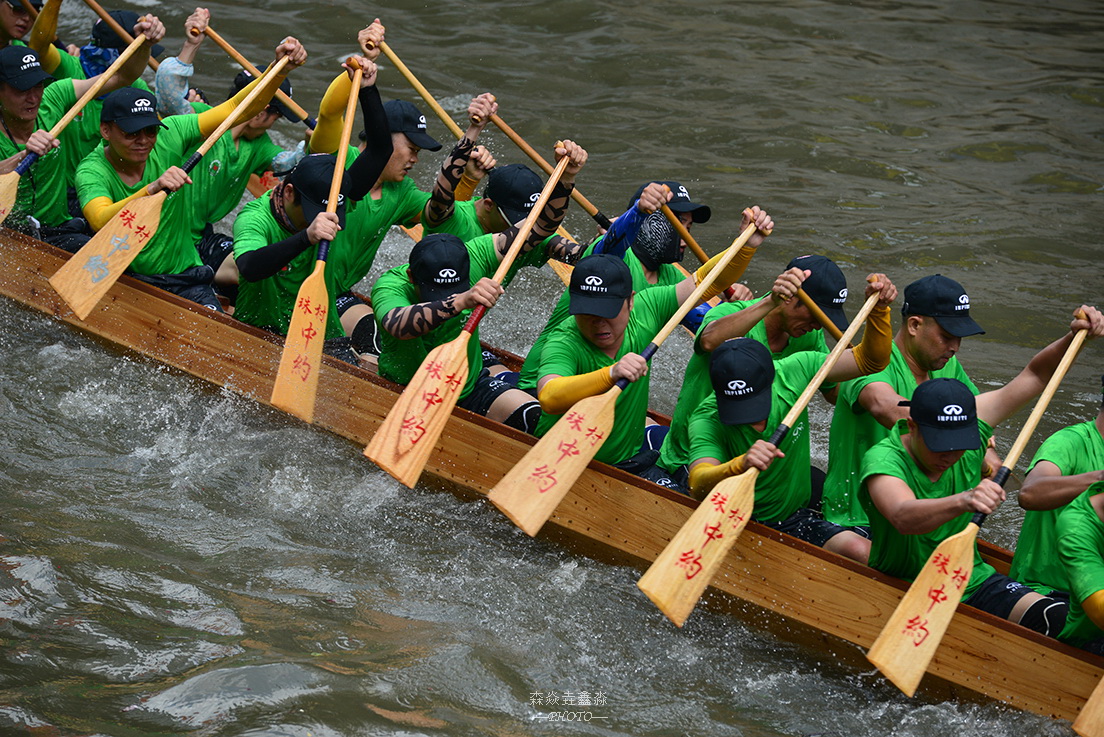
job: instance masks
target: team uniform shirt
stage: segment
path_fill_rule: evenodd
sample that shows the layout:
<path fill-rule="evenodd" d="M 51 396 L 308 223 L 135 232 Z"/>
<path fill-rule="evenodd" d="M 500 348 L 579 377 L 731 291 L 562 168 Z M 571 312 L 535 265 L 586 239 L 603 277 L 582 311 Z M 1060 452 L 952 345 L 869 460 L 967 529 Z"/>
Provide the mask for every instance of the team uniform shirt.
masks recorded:
<path fill-rule="evenodd" d="M 1057 523 L 1063 508 L 1051 510 L 1026 512 L 1011 567 L 1010 576 L 1043 594 L 1048 594 L 1055 590 L 1070 592 L 1067 570 L 1058 556 L 1058 540 Z M 1056 465 L 1063 475 L 1074 475 L 1104 469 L 1104 441 L 1093 420 L 1058 430 L 1042 444 L 1032 461 L 1032 468 L 1041 461 L 1048 461 Z"/>
<path fill-rule="evenodd" d="M 750 425 L 726 425 L 719 419 L 716 396 L 711 392 L 692 414 L 689 423 L 690 456 L 692 460 L 712 458 L 725 462 L 747 452 L 757 440 L 768 440 L 822 365 L 823 360 L 819 353 L 805 350 L 775 362 L 776 375 L 771 388 L 771 408 L 764 432 L 758 432 Z M 756 480 L 753 519 L 766 522 L 778 522 L 786 519 L 799 509 L 808 506 L 811 497 L 810 450 L 808 415 L 806 409 L 800 415 L 778 447 L 785 454 L 785 458 L 776 458 L 768 469 L 760 473 Z"/>
<path fill-rule="evenodd" d="M 691 462 L 689 425 L 691 416 L 712 392 L 709 370 L 711 353 L 701 348 L 699 342 L 703 331 L 711 322 L 751 307 L 761 300 L 752 300 L 718 304 L 707 312 L 695 337 L 693 354 L 688 363 L 669 430 L 660 449 L 659 466 L 672 473 Z M 829 351 L 821 328 L 797 337 L 791 337 L 782 351 L 771 351 L 774 362 L 804 350 L 826 355 Z M 747 333 L 746 337 L 753 339 L 770 349 L 765 323 L 761 319 Z"/>
<path fill-rule="evenodd" d="M 104 148 L 93 152 L 84 159 L 77 170 L 77 189 L 82 208 L 97 197 L 106 197 L 113 202 L 118 202 L 146 187 L 172 166 L 182 166 L 186 155 L 203 139 L 197 115 L 187 115 L 168 118 L 147 160 L 142 178 L 134 186 L 126 185 L 107 159 Z M 130 266 L 130 271 L 145 275 L 178 274 L 203 263 L 195 246 L 203 229 L 197 227 L 188 196 L 180 191 L 168 194 L 161 210 L 160 223 L 155 234 L 146 241 L 140 232 L 131 233 L 130 247 L 143 246 Z M 143 224 L 135 222 L 132 227 L 140 228 Z"/>
<path fill-rule="evenodd" d="M 869 450 L 864 457 L 861 470 L 860 498 L 869 519 L 871 535 L 870 567 L 910 582 L 914 579 L 937 546 L 945 539 L 964 530 L 973 517 L 974 512 L 966 512 L 946 522 L 931 532 L 920 534 L 901 534 L 874 506 L 867 487 L 867 480 L 873 475 L 888 475 L 903 480 L 918 500 L 944 498 L 976 487 L 981 481 L 981 466 L 988 441 L 994 430 L 982 420 L 978 421 L 982 445 L 978 450 L 968 451 L 936 481 L 932 481 L 921 471 L 904 446 L 901 437 L 907 433 L 907 423 L 903 420 L 898 423 L 896 431 Z M 973 571 L 962 598 L 967 599 L 995 570 L 991 565 L 983 561 L 975 543 Z"/>
<path fill-rule="evenodd" d="M 1058 551 L 1061 562 L 1066 568 L 1071 593 L 1068 617 L 1058 639 L 1075 646 L 1081 646 L 1093 640 L 1104 638 L 1104 632 L 1087 616 L 1081 603 L 1095 593 L 1104 589 L 1104 524 L 1090 502 L 1090 493 L 1081 493 L 1060 514 L 1056 527 L 1058 535 Z"/>
<path fill-rule="evenodd" d="M 823 494 L 823 514 L 828 521 L 844 526 L 860 526 L 868 524 L 867 514 L 859 500 L 860 474 L 865 453 L 875 445 L 891 435 L 891 430 L 885 427 L 859 404 L 859 395 L 870 384 L 884 382 L 905 399 L 910 399 L 917 386 L 915 379 L 896 343 L 893 342 L 889 364 L 882 371 L 858 377 L 841 384 L 830 430 L 829 462 Z M 942 369 L 930 373 L 932 378 L 953 378 L 965 384 L 975 396 L 980 392 L 968 377 L 956 358 L 952 357 Z"/>
<path fill-rule="evenodd" d="M 520 375 L 518 387 L 531 393 L 536 391 L 537 382 L 543 373 L 540 369 L 541 355 L 548 340 L 561 324 L 571 318 L 569 310 L 569 293 L 565 290 L 554 308 L 545 326 L 527 355 Z M 654 287 L 676 285 L 686 278 L 686 274 L 672 264 L 661 264 L 659 269 L 657 283 L 653 284 L 648 281 L 644 272 L 644 267 L 630 247 L 624 254 L 623 260 L 629 267 L 633 283 L 633 289 L 637 294 Z M 584 252 L 583 257 L 593 253 L 600 240 L 596 240 Z"/>
<path fill-rule="evenodd" d="M 669 285 L 644 291 L 636 295 L 624 336 L 616 357 L 611 358 L 583 337 L 574 321 L 565 321 L 548 338 L 540 359 L 539 375 L 573 376 L 611 367 L 626 354 L 642 352 L 679 307 L 675 286 Z M 617 397 L 613 428 L 596 456 L 597 460 L 613 464 L 629 459 L 640 451 L 644 441 L 644 425 L 648 407 L 650 373 L 630 384 Z M 542 415 L 535 434 L 542 437 L 562 416 L 546 413 Z"/>
<path fill-rule="evenodd" d="M 301 285 L 314 270 L 317 259 L 317 245 L 303 251 L 281 270 L 272 276 L 258 281 L 240 280 L 234 316 L 244 322 L 286 335 Z M 259 198 L 246 204 L 236 218 L 234 225 L 234 256 L 238 257 L 245 253 L 285 240 L 295 234 L 282 229 L 271 212 L 271 192 L 267 192 Z M 326 339 L 345 336 L 335 304 L 338 293 L 335 282 L 336 273 L 327 265 L 324 276 L 329 302 L 326 306 Z M 340 231 L 331 246 L 330 255 L 345 247 L 344 231 Z"/>
<path fill-rule="evenodd" d="M 57 80 L 68 79 L 87 79 L 87 75 L 80 61 L 79 57 L 73 56 L 63 50 L 59 50 L 58 53 L 59 60 L 58 65 L 50 74 Z"/>

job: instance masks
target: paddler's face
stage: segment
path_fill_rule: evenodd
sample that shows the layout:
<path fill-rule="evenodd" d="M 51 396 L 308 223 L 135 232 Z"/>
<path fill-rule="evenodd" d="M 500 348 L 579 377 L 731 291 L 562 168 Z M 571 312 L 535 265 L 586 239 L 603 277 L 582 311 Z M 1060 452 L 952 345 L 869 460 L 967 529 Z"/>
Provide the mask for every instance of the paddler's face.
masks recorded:
<path fill-rule="evenodd" d="M 403 133 L 392 133 L 393 152 L 383 171 L 381 181 L 401 182 L 407 175 L 411 168 L 417 164 L 421 148 L 412 142 Z"/>
<path fill-rule="evenodd" d="M 7 36 L 7 40 L 21 39 L 30 31 L 33 21 L 26 9 L 19 3 L 19 7 L 14 7 L 5 0 L 0 3 L 0 32 Z"/>
<path fill-rule="evenodd" d="M 783 304 L 781 310 L 783 318 L 783 330 L 791 337 L 800 337 L 820 327 L 819 322 L 802 302 L 795 298 Z"/>
<path fill-rule="evenodd" d="M 691 231 L 693 224 L 693 218 L 691 213 L 684 213 L 686 212 L 677 214 L 678 219 L 687 230 L 689 232 Z M 680 236 L 679 247 L 679 260 L 680 263 L 688 245 Z"/>
<path fill-rule="evenodd" d="M 909 316 L 908 321 L 909 334 L 912 339 L 912 355 L 919 366 L 928 372 L 942 369 L 960 348 L 961 338 L 952 335 L 942 328 L 933 317 Z"/>
<path fill-rule="evenodd" d="M 275 122 L 279 119 L 280 115 L 279 111 L 271 107 L 264 110 L 246 122 L 244 129 L 242 131 L 242 137 L 248 140 L 253 140 L 259 137 L 270 129 Z"/>
<path fill-rule="evenodd" d="M 0 106 L 9 117 L 20 121 L 34 121 L 37 117 L 44 89 L 44 84 L 38 84 L 27 90 L 20 90 L 6 83 L 0 83 Z M 6 6 L 6 3 L 0 2 L 0 6 Z"/>
<path fill-rule="evenodd" d="M 937 452 L 928 448 L 918 427 L 915 422 L 909 419 L 908 424 L 910 430 L 909 437 L 910 451 L 919 468 L 924 472 L 932 476 L 939 477 L 959 461 L 966 451 L 962 450 Z"/>
<path fill-rule="evenodd" d="M 101 128 L 101 135 L 107 142 L 110 153 L 109 160 L 134 164 L 143 163 L 147 160 L 152 149 L 156 143 L 161 126 L 150 126 L 131 133 L 126 132 L 114 123 L 102 123 Z"/>
<path fill-rule="evenodd" d="M 629 319 L 633 299 L 631 295 L 623 304 L 619 313 L 611 319 L 594 315 L 576 314 L 575 318 L 579 331 L 586 340 L 603 351 L 615 351 L 620 348 Z"/>

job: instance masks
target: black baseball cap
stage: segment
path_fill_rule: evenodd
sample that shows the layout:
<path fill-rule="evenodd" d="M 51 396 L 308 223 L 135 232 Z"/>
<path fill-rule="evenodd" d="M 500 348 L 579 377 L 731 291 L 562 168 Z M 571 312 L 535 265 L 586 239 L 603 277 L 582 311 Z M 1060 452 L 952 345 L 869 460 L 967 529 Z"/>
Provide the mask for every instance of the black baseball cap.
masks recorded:
<path fill-rule="evenodd" d="M 439 151 L 443 145 L 428 135 L 427 130 L 426 117 L 411 103 L 404 100 L 389 100 L 384 105 L 384 109 L 387 119 L 390 132 L 395 133 L 403 133 L 413 143 L 419 147 L 431 151 Z"/>
<path fill-rule="evenodd" d="M 519 164 L 510 164 L 501 167 L 497 167 L 490 172 L 483 196 L 490 199 L 500 208 L 508 222 L 516 224 L 528 217 L 545 184 L 538 175 L 526 166 Z"/>
<path fill-rule="evenodd" d="M 312 154 L 300 160 L 284 179 L 284 183 L 293 185 L 306 222 L 310 224 L 319 213 L 326 211 L 329 199 L 329 194 L 336 165 L 336 157 L 331 154 Z M 344 228 L 345 220 L 345 208 L 344 195 L 341 193 L 335 212 L 338 216 L 340 225 Z"/>
<path fill-rule="evenodd" d="M 719 418 L 725 425 L 739 425 L 750 424 L 765 420 L 769 417 L 772 403 L 772 387 L 775 376 L 774 363 L 769 349 L 761 343 L 751 338 L 738 338 L 726 341 L 710 355 L 710 377 L 718 407 Z"/>
<path fill-rule="evenodd" d="M 39 84 L 54 78 L 42 68 L 38 54 L 28 47 L 10 45 L 0 50 L 0 82 L 4 82 L 21 91 L 26 91 Z"/>
<path fill-rule="evenodd" d="M 675 181 L 657 181 L 657 183 L 667 185 L 673 194 L 672 199 L 667 204 L 671 210 L 677 213 L 691 212 L 693 223 L 705 223 L 711 218 L 711 208 L 705 205 L 693 202 L 685 186 Z M 628 206 L 632 207 L 640 197 L 643 191 L 649 182 L 639 187 L 635 194 L 630 200 Z"/>
<path fill-rule="evenodd" d="M 616 317 L 620 312 L 626 300 L 633 294 L 632 277 L 628 267 L 622 259 L 608 254 L 592 254 L 579 261 L 572 273 L 569 286 L 569 314 L 574 315 L 582 314 L 610 318 Z"/>
<path fill-rule="evenodd" d="M 810 271 L 810 274 L 802 284 L 802 289 L 822 310 L 842 332 L 848 328 L 849 321 L 843 309 L 848 295 L 847 282 L 841 270 L 832 260 L 820 255 L 807 255 L 793 259 L 786 268 L 797 268 Z"/>
<path fill-rule="evenodd" d="M 104 101 L 101 112 L 101 122 L 113 122 L 126 133 L 134 133 L 145 128 L 157 126 L 168 128 L 158 117 L 155 96 L 152 92 L 133 87 L 123 87 L 109 94 Z"/>
<path fill-rule="evenodd" d="M 970 299 L 961 284 L 954 280 L 936 273 L 913 282 L 905 288 L 902 312 L 905 317 L 912 315 L 932 317 L 945 330 L 952 335 L 961 338 L 986 332 L 970 317 Z"/>
<path fill-rule="evenodd" d="M 249 72 L 243 69 L 235 77 L 232 83 L 231 92 L 231 97 L 244 88 L 254 80 L 254 76 Z M 274 97 L 269 103 L 269 106 L 274 108 L 286 119 L 291 122 L 296 123 L 302 120 L 286 106 Z M 289 79 L 284 79 L 279 88 L 281 90 L 290 97 L 292 96 L 292 87 Z"/>
<path fill-rule="evenodd" d="M 923 382 L 914 390 L 911 401 L 899 403 L 910 407 L 910 417 L 918 426 L 926 446 L 933 452 L 941 452 L 965 450 L 977 450 L 981 445 L 977 416 L 975 397 L 968 387 L 958 380 L 949 378 L 934 378 Z"/>
<path fill-rule="evenodd" d="M 414 246 L 410 253 L 409 274 L 413 283 L 419 287 L 421 299 L 425 301 L 441 300 L 470 289 L 470 257 L 466 246 L 457 236 L 446 233 L 436 233 L 425 237 Z"/>
<path fill-rule="evenodd" d="M 91 37 L 91 45 L 106 49 L 124 49 L 131 43 L 120 36 L 112 29 L 110 25 L 101 18 L 96 20 L 92 28 Z M 127 10 L 116 10 L 108 13 L 109 17 L 116 21 L 128 34 L 133 32 L 134 27 L 139 21 L 141 16 L 136 12 Z M 151 48 L 150 54 L 154 57 L 160 56 L 164 50 L 163 46 L 156 44 Z"/>

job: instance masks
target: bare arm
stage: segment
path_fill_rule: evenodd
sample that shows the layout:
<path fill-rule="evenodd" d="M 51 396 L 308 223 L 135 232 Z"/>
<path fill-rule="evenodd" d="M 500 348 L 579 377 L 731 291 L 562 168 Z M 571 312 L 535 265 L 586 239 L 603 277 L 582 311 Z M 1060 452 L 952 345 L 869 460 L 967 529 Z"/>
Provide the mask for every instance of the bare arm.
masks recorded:
<path fill-rule="evenodd" d="M 1026 478 L 1018 496 L 1018 505 L 1027 510 L 1051 510 L 1063 507 L 1083 492 L 1092 484 L 1104 480 L 1104 469 L 1075 475 L 1062 475 L 1062 471 L 1056 464 L 1045 460 L 1036 463 Z"/>
<path fill-rule="evenodd" d="M 999 485 L 987 480 L 982 480 L 978 487 L 942 498 L 918 499 L 908 485 L 900 478 L 887 475 L 872 475 L 865 481 L 872 500 L 880 513 L 902 534 L 926 534 L 964 513 L 981 512 L 988 514 L 995 510 L 1005 498 L 1005 492 Z"/>

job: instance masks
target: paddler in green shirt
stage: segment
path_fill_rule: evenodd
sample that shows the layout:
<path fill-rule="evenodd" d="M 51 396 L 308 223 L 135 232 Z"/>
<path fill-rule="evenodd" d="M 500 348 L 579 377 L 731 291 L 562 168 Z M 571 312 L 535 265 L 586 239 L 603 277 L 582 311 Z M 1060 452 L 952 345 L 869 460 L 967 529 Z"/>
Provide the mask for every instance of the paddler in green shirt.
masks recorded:
<path fill-rule="evenodd" d="M 1081 306 L 1088 319 L 1074 318 L 1071 331 L 1036 354 L 1022 371 L 1005 386 L 975 396 L 970 388 L 954 378 L 933 378 L 920 384 L 912 394 L 909 418 L 899 423 L 894 433 L 866 452 L 861 469 L 860 499 L 870 520 L 871 546 L 869 564 L 880 571 L 908 580 L 913 580 L 940 542 L 966 528 L 974 513 L 992 514 L 1007 497 L 1002 487 L 981 475 L 987 442 L 994 428 L 1042 392 L 1078 330 L 1087 329 L 1090 340 L 1104 334 L 1104 316 L 1093 307 Z M 1057 636 L 1065 619 L 1066 602 L 1040 595 L 1022 583 L 997 572 L 981 559 L 975 544 L 973 572 L 964 589 L 962 602 L 1048 635 Z"/>
<path fill-rule="evenodd" d="M 810 434 L 807 409 L 801 413 L 777 448 L 768 441 L 824 363 L 825 356 L 817 351 L 800 351 L 775 361 L 767 344 L 749 337 L 726 340 L 710 355 L 709 378 L 712 391 L 693 412 L 689 421 L 690 462 L 690 493 L 703 500 L 718 482 L 754 467 L 761 471 L 756 481 L 752 518 L 767 526 L 865 564 L 870 542 L 859 533 L 826 521 L 810 504 L 812 497 Z M 898 291 L 885 274 L 873 274 L 867 284 L 865 298 L 877 295 L 879 300 L 868 316 L 862 343 L 845 351 L 824 380 L 836 382 L 881 369 L 888 360 L 891 342 L 890 307 Z"/>
<path fill-rule="evenodd" d="M 465 244 L 452 234 L 439 233 L 426 236 L 412 249 L 410 263 L 391 269 L 377 279 L 371 294 L 384 346 L 379 359 L 379 374 L 402 385 L 408 383 L 431 350 L 458 337 L 472 309 L 479 305 L 492 308 L 503 292 L 502 286 L 491 279 L 519 232 L 518 226 Z M 460 394 L 459 406 L 528 433 L 534 432 L 540 411 L 532 396 L 493 377 L 483 368 L 477 327 L 468 343 L 468 379 Z M 566 157 L 570 160 L 522 247 L 522 255 L 537 247 L 556 230 L 565 213 L 577 173 L 586 162 L 586 151 L 567 139 L 555 152 L 556 160 Z"/>
<path fill-rule="evenodd" d="M 215 310 L 222 311 L 211 285 L 215 270 L 202 262 L 195 245 L 201 234 L 189 198 L 174 194 L 192 180 L 180 167 L 189 151 L 217 129 L 260 80 L 256 81 L 230 100 L 204 113 L 171 117 L 163 124 L 157 116 L 155 101 L 146 91 L 127 86 L 114 92 L 105 100 L 101 116 L 101 133 L 108 145 L 88 155 L 77 169 L 77 189 L 86 219 L 94 229 L 101 229 L 134 198 L 164 190 L 171 192 L 162 205 L 159 228 L 149 237 L 146 222 L 128 223 L 141 249 L 127 271 L 140 279 Z M 269 78 L 251 105 L 239 113 L 247 119 L 265 107 L 285 75 L 279 74 Z M 297 40 L 288 38 L 277 49 L 277 58 L 289 57 L 288 68 L 302 65 L 307 55 Z"/>
<path fill-rule="evenodd" d="M 688 362 L 670 427 L 661 447 L 659 465 L 674 475 L 683 486 L 687 486 L 690 457 L 689 423 L 691 415 L 711 393 L 708 378 L 710 353 L 729 339 L 745 336 L 757 340 L 769 349 L 774 361 L 805 350 L 825 355 L 828 351 L 822 328 L 803 302 L 794 298 L 798 289 L 803 289 L 810 297 L 841 330 L 845 330 L 848 322 L 842 306 L 847 299 L 847 281 L 839 267 L 828 258 L 816 254 L 794 258 L 775 281 L 771 293 L 756 301 L 739 301 L 720 304 L 706 312 L 694 341 L 694 351 Z M 815 478 L 813 507 L 817 509 L 824 472 L 812 467 Z M 826 382 L 821 389 L 827 400 L 834 402 L 834 383 Z"/>
<path fill-rule="evenodd" d="M 1058 556 L 1059 540 L 1057 522 L 1062 510 L 1093 484 L 1104 480 L 1104 404 L 1095 419 L 1060 429 L 1043 442 L 1035 456 L 1017 498 L 1019 505 L 1026 510 L 1009 575 L 1043 594 L 1071 591 L 1067 570 Z"/>
<path fill-rule="evenodd" d="M 1058 639 L 1098 655 L 1104 655 L 1104 482 L 1095 482 L 1076 497 L 1059 515 L 1057 526 L 1058 554 L 1065 570 L 1071 596 L 1068 616 Z"/>

